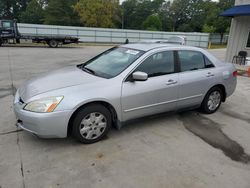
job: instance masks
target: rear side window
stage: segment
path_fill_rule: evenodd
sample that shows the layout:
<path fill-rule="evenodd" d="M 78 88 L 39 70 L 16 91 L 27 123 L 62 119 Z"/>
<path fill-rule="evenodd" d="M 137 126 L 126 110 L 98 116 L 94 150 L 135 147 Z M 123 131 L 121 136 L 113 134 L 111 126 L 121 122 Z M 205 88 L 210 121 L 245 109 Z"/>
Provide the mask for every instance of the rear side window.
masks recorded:
<path fill-rule="evenodd" d="M 182 50 L 184 51 L 178 51 L 179 58 L 181 71 L 183 72 L 185 71 L 189 71 L 201 69 L 205 68 L 205 66 L 204 57 L 202 53 L 194 51 L 188 51 Z"/>
<path fill-rule="evenodd" d="M 174 71 L 174 55 L 173 51 L 165 51 L 163 52 L 159 52 L 149 57 L 136 68 L 136 71 L 139 71 L 147 73 L 149 77 L 158 76 L 173 73 Z"/>

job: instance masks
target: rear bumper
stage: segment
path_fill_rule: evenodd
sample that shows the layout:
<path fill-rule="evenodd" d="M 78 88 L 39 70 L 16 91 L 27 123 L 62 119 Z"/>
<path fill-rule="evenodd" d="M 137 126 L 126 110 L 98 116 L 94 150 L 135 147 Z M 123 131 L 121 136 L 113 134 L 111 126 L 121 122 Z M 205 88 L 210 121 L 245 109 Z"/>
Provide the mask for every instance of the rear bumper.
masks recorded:
<path fill-rule="evenodd" d="M 24 110 L 23 111 L 23 107 L 24 106 L 19 103 L 15 103 L 14 106 L 14 111 L 16 115 L 17 119 L 17 126 L 24 130 L 43 138 L 62 138 L 67 137 L 68 122 L 71 114 L 71 111 L 64 111 L 48 113 L 39 113 L 31 112 Z"/>

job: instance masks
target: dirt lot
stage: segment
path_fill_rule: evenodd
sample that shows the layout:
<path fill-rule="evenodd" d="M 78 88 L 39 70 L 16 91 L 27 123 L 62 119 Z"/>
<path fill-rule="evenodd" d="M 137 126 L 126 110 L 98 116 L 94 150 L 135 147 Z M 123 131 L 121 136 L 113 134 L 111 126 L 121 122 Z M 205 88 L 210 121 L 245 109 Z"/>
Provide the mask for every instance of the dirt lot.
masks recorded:
<path fill-rule="evenodd" d="M 184 187 L 201 188 L 215 187 L 226 188 L 250 188 L 250 164 L 249 160 L 250 146 L 250 79 L 245 77 L 238 77 L 238 83 L 236 91 L 221 107 L 217 113 L 210 115 L 203 115 L 196 111 L 173 114 L 165 114 L 132 122 L 118 131 L 113 129 L 105 140 L 91 145 L 81 145 L 72 138 L 62 139 L 40 139 L 23 131 L 19 131 L 15 126 L 15 118 L 12 108 L 13 94 L 23 81 L 35 75 L 65 66 L 77 64 L 108 48 L 107 46 L 88 46 L 77 48 L 64 48 L 52 49 L 45 47 L 4 47 L 0 48 L 0 184 L 0 188 L 13 188 L 20 187 L 24 188 L 77 187 L 92 188 L 96 187 L 115 188 L 119 187 L 130 188 L 169 187 L 180 188 Z M 224 49 L 210 51 L 223 60 L 225 53 Z"/>

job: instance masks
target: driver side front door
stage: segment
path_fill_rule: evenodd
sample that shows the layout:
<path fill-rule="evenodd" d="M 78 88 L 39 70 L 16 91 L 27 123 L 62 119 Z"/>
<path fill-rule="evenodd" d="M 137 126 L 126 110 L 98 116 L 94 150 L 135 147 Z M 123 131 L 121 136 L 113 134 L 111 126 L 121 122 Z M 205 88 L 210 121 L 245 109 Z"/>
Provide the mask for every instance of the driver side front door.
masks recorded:
<path fill-rule="evenodd" d="M 163 112 L 175 110 L 176 108 L 178 93 L 178 84 L 179 80 L 178 75 L 176 72 L 175 60 L 173 51 L 161 51 L 163 52 L 158 52 L 150 56 L 139 65 L 133 72 L 139 71 L 144 72 L 148 74 L 148 80 L 144 81 L 131 81 L 127 80 L 123 82 L 122 89 L 122 95 L 121 99 L 123 119 L 125 121 L 131 119 Z"/>

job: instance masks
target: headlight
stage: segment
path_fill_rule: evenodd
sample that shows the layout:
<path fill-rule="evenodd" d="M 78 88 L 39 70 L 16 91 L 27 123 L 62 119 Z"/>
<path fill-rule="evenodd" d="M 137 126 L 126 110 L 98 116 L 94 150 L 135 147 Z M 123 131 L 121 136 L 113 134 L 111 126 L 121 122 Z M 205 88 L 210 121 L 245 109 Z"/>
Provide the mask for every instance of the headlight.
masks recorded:
<path fill-rule="evenodd" d="M 50 97 L 37 100 L 31 102 L 27 104 L 24 108 L 24 110 L 35 112 L 46 113 L 53 112 L 54 110 L 61 101 L 63 98 L 63 96 L 60 96 L 56 97 Z"/>

